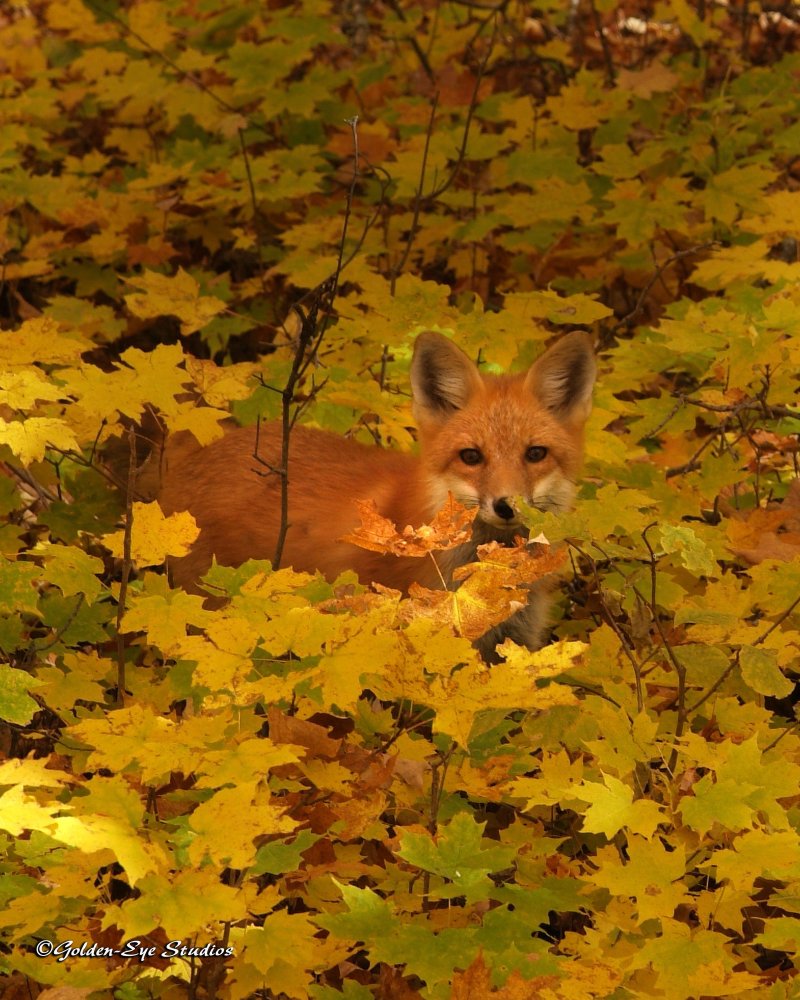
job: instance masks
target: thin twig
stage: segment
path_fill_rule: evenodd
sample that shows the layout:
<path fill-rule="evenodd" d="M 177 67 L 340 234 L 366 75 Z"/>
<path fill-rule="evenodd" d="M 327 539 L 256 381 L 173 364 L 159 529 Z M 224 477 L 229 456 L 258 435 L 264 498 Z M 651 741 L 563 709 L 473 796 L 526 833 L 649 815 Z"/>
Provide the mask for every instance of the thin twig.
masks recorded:
<path fill-rule="evenodd" d="M 602 593 L 602 587 L 597 568 L 596 561 L 578 545 L 573 541 L 569 539 L 568 544 L 589 561 L 592 571 L 599 600 L 606 614 L 606 621 L 615 633 L 619 641 L 623 652 L 633 667 L 637 699 L 637 708 L 640 713 L 644 703 L 642 684 L 641 665 L 637 661 L 630 647 L 630 642 L 619 627 L 606 603 Z"/>
<path fill-rule="evenodd" d="M 607 87 L 611 88 L 615 85 L 616 74 L 611 49 L 603 26 L 601 17 L 593 0 L 590 0 L 589 4 L 595 24 L 596 33 L 599 38 L 604 60 L 606 73 L 606 83 Z"/>
<path fill-rule="evenodd" d="M 772 749 L 786 736 L 800 726 L 800 720 L 795 720 L 780 733 L 775 739 L 765 746 L 762 752 L 762 756 Z"/>
<path fill-rule="evenodd" d="M 131 426 L 128 436 L 130 452 L 129 459 L 128 481 L 126 495 L 125 523 L 123 537 L 123 553 L 120 589 L 117 607 L 116 624 L 117 684 L 117 706 L 123 708 L 125 700 L 125 646 L 122 634 L 121 625 L 126 609 L 127 590 L 132 564 L 131 554 L 132 544 L 133 510 L 133 493 L 137 469 L 136 452 L 136 439 L 135 430 Z"/>
<path fill-rule="evenodd" d="M 404 253 L 400 260 L 390 273 L 390 295 L 394 297 L 397 278 L 403 270 L 408 260 L 419 226 L 419 219 L 422 201 L 422 195 L 427 165 L 427 161 L 439 96 L 438 91 L 434 96 L 431 106 L 431 110 L 423 152 L 419 179 L 415 195 L 413 216 L 411 227 L 406 240 Z"/>
<path fill-rule="evenodd" d="M 317 355 L 329 318 L 333 312 L 333 305 L 343 264 L 348 227 L 356 185 L 359 176 L 357 123 L 358 118 L 348 120 L 353 133 L 354 149 L 354 161 L 353 176 L 348 193 L 335 273 L 318 288 L 318 292 L 307 314 L 296 308 L 301 318 L 301 326 L 289 375 L 282 391 L 281 420 L 281 453 L 280 464 L 277 469 L 258 455 L 258 446 L 253 456 L 261 463 L 280 476 L 280 526 L 273 559 L 273 566 L 276 570 L 280 566 L 289 526 L 289 504 L 288 500 L 289 484 L 290 437 L 297 415 L 292 413 L 294 395 L 298 384 Z M 327 292 L 321 323 L 319 319 L 319 311 Z"/>
<path fill-rule="evenodd" d="M 413 34 L 409 33 L 406 37 L 418 58 L 424 71 L 431 82 L 435 82 L 435 75 L 426 54 Z M 405 25 L 408 23 L 407 18 L 398 0 L 387 0 L 388 5 L 398 18 Z"/>
<path fill-rule="evenodd" d="M 647 537 L 647 533 L 651 528 L 656 527 L 656 523 L 651 523 L 642 530 L 641 535 L 650 555 L 651 591 L 650 607 L 654 623 L 659 633 L 664 648 L 678 678 L 677 706 L 677 714 L 675 730 L 675 736 L 676 740 L 682 736 L 687 719 L 686 698 L 686 669 L 677 658 L 667 638 L 660 620 L 657 603 L 657 561 L 655 553 Z M 668 766 L 669 773 L 674 773 L 677 760 L 678 750 L 676 746 L 672 752 Z"/>
<path fill-rule="evenodd" d="M 729 665 L 721 674 L 717 680 L 708 690 L 705 694 L 701 697 L 692 705 L 687 708 L 687 714 L 691 715 L 715 693 L 737 666 L 739 662 L 739 651 L 737 650 L 735 657 Z"/>
<path fill-rule="evenodd" d="M 698 460 L 701 454 L 716 441 L 717 434 L 709 436 L 701 445 L 687 462 L 680 466 L 676 467 L 671 467 L 665 470 L 665 478 L 669 479 L 678 475 L 682 475 L 688 472 L 694 471 L 701 467 Z"/>
<path fill-rule="evenodd" d="M 611 330 L 612 335 L 623 326 L 631 326 L 631 321 L 643 308 L 644 302 L 653 286 L 670 266 L 683 258 L 697 254 L 713 248 L 719 245 L 718 241 L 711 241 L 685 250 L 677 251 L 665 260 L 655 271 L 642 290 L 633 309 L 619 320 Z"/>
<path fill-rule="evenodd" d="M 494 44 L 497 31 L 496 23 L 495 28 L 488 46 L 486 54 L 479 67 L 469 105 L 462 138 L 461 146 L 458 152 L 454 166 L 449 176 L 440 186 L 429 193 L 425 200 L 429 202 L 438 198 L 453 185 L 459 174 L 465 159 L 471 125 L 477 106 L 479 89 L 482 82 L 489 59 L 494 49 Z"/>
<path fill-rule="evenodd" d="M 337 294 L 343 265 L 346 240 L 355 192 L 359 177 L 359 162 L 358 115 L 347 120 L 347 124 L 351 127 L 353 143 L 353 171 L 345 207 L 345 216 L 338 251 L 336 269 L 330 284 L 330 291 L 328 307 L 323 317 L 323 334 L 333 310 L 333 303 Z"/>
<path fill-rule="evenodd" d="M 239 128 L 238 131 L 245 168 L 253 213 L 253 220 L 256 252 L 259 266 L 259 277 L 263 292 L 266 296 L 265 270 L 261 237 L 261 227 L 259 223 L 257 201 L 254 181 L 249 157 L 244 136 L 244 129 Z"/>
<path fill-rule="evenodd" d="M 58 500 L 57 496 L 53 492 L 43 485 L 39 483 L 33 475 L 27 470 L 7 462 L 2 465 L 10 474 L 14 478 L 28 486 L 34 491 L 40 503 L 47 507 L 52 503 Z"/>
<path fill-rule="evenodd" d="M 782 613 L 774 623 L 753 642 L 753 645 L 759 645 L 765 641 L 767 637 L 789 617 L 800 602 L 800 595 L 791 604 L 786 611 Z"/>
<path fill-rule="evenodd" d="M 61 638 L 74 621 L 83 605 L 85 598 L 85 594 L 79 592 L 75 605 L 66 620 L 49 641 L 42 645 L 34 645 L 33 651 L 37 656 L 56 644 Z"/>
<path fill-rule="evenodd" d="M 447 770 L 456 746 L 455 742 L 451 744 L 447 751 L 441 756 L 441 773 L 435 765 L 431 772 L 431 796 L 428 829 L 432 836 L 436 835 L 438 828 L 438 815 L 441 804 Z M 423 911 L 428 909 L 430 904 L 429 896 L 430 892 L 431 873 L 427 870 L 423 873 L 422 904 Z"/>

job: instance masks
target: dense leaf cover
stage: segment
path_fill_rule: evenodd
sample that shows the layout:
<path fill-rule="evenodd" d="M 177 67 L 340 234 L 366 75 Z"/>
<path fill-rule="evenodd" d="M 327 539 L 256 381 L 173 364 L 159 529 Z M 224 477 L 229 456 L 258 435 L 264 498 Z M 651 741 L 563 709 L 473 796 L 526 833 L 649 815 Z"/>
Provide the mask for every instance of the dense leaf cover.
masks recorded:
<path fill-rule="evenodd" d="M 2 962 L 12 991 L 56 984 L 123 997 L 428 998 L 800 998 L 795 961 L 800 941 L 800 740 L 793 709 L 800 626 L 800 490 L 797 483 L 800 268 L 800 61 L 792 18 L 754 5 L 658 1 L 647 14 L 610 3 L 275 0 L 12 0 L 0 9 L 0 254 L 0 461 L 0 635 Z M 468 641 L 508 611 L 521 556 L 486 560 L 455 595 L 374 593 L 347 576 L 336 584 L 262 563 L 209 574 L 231 600 L 216 611 L 168 584 L 163 562 L 192 544 L 194 523 L 113 489 L 99 459 L 115 437 L 146 447 L 127 430 L 153 416 L 210 442 L 231 408 L 241 422 L 280 416 L 287 383 L 300 420 L 400 449 L 413 448 L 407 370 L 415 332 L 437 327 L 494 370 L 525 367 L 556 333 L 578 325 L 597 336 L 601 368 L 579 503 L 565 518 L 530 511 L 532 533 L 548 539 L 563 583 L 552 643 L 535 655 L 509 645 L 504 662 L 487 669 Z M 61 961 L 34 952 L 45 941 L 96 951 Z M 365 511 L 370 544 L 401 544 Z M 291 367 L 312 315 L 314 336 L 299 372 Z M 170 940 L 202 953 L 173 955 Z M 138 940 L 135 958 L 112 952 Z"/>

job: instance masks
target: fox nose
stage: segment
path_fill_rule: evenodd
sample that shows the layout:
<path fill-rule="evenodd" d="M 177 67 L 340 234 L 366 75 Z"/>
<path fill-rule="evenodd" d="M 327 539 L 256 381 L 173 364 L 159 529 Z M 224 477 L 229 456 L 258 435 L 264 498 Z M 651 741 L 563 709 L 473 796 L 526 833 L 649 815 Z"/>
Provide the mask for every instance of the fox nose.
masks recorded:
<path fill-rule="evenodd" d="M 515 511 L 506 498 L 502 497 L 493 502 L 493 509 L 497 516 L 507 521 L 513 520 L 516 515 Z"/>

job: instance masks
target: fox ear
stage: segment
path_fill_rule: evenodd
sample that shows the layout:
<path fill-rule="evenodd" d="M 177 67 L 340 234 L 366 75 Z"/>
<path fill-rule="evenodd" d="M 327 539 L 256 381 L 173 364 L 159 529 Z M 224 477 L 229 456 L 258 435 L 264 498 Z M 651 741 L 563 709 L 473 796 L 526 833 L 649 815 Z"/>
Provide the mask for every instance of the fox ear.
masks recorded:
<path fill-rule="evenodd" d="M 526 388 L 549 410 L 560 419 L 568 423 L 585 421 L 591 412 L 592 394 L 596 373 L 596 362 L 589 334 L 576 331 L 561 338 L 536 361 L 529 371 L 525 381 Z"/>
<path fill-rule="evenodd" d="M 448 418 L 454 412 L 464 407 L 472 396 L 483 389 L 483 382 L 477 368 L 467 355 L 440 333 L 429 331 L 419 334 L 415 342 L 411 371 L 414 416 L 416 420 L 427 418 L 440 421 Z"/>

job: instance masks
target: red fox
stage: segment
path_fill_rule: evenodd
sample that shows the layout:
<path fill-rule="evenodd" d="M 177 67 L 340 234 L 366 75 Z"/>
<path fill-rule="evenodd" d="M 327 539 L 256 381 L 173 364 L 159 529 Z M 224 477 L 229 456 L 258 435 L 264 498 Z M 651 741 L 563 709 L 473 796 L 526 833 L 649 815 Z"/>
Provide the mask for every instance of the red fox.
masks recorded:
<path fill-rule="evenodd" d="M 490 540 L 509 541 L 523 532 L 514 498 L 519 496 L 539 509 L 557 511 L 570 507 L 582 458 L 583 428 L 590 411 L 596 364 L 588 335 L 576 331 L 561 338 L 522 375 L 483 375 L 465 353 L 440 333 L 424 332 L 416 338 L 411 369 L 413 412 L 419 431 L 420 457 L 362 444 L 298 425 L 290 434 L 288 530 L 281 564 L 303 571 L 320 571 L 330 580 L 349 568 L 365 583 L 373 581 L 405 592 L 413 581 L 435 589 L 450 584 L 454 568 L 474 560 L 477 545 Z M 236 428 L 203 449 L 187 431 L 169 437 L 161 461 L 160 505 L 166 514 L 189 509 L 202 531 L 189 554 L 170 563 L 174 583 L 191 587 L 211 565 L 213 556 L 220 564 L 236 566 L 251 558 L 273 558 L 280 527 L 280 477 L 256 459 L 256 429 Z M 477 508 L 472 543 L 430 559 L 376 554 L 341 540 L 361 523 L 354 501 L 372 499 L 380 513 L 401 527 L 429 522 L 446 501 L 449 493 L 467 507 Z M 546 587 L 534 590 L 528 605 L 478 642 L 484 656 L 507 636 L 532 649 L 540 646 L 548 603 Z M 279 464 L 281 429 L 277 423 L 260 427 L 258 457 L 273 467 Z"/>

